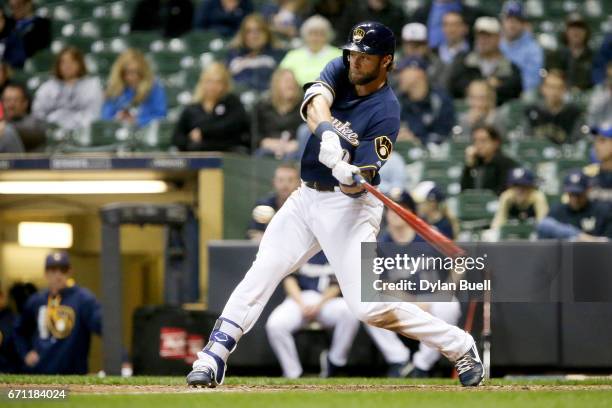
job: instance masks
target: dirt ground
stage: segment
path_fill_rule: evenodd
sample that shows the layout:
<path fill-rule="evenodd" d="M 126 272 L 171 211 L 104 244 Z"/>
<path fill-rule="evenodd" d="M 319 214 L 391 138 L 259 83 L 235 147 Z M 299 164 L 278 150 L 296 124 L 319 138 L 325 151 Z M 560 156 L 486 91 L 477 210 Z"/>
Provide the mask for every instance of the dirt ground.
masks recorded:
<path fill-rule="evenodd" d="M 81 394 L 147 394 L 158 393 L 162 394 L 175 393 L 198 393 L 207 392 L 250 393 L 300 391 L 308 392 L 327 391 L 358 392 L 370 392 L 423 391 L 429 392 L 436 391 L 488 392 L 495 391 L 504 392 L 527 391 L 561 391 L 612 390 L 612 385 L 485 385 L 474 388 L 465 388 L 453 385 L 362 385 L 323 385 L 319 384 L 289 385 L 224 385 L 217 388 L 190 388 L 186 386 L 140 385 L 82 385 L 68 384 L 67 387 L 70 393 Z M 21 384 L 10 388 L 27 389 L 32 388 L 61 388 L 56 386 L 47 386 L 39 384 Z"/>

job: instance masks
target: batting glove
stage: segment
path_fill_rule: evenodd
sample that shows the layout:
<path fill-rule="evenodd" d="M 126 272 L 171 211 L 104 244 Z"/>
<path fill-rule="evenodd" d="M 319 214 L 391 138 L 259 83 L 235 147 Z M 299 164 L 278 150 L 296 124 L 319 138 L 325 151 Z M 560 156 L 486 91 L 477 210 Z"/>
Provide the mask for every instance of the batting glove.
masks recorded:
<path fill-rule="evenodd" d="M 343 153 L 340 142 L 339 138 L 334 132 L 330 131 L 324 131 L 321 136 L 320 148 L 319 157 L 319 161 L 329 168 L 334 168 L 342 159 Z"/>
<path fill-rule="evenodd" d="M 339 161 L 332 169 L 332 174 L 341 184 L 348 185 L 354 185 L 353 175 L 360 172 L 359 168 L 355 166 L 343 161 Z"/>

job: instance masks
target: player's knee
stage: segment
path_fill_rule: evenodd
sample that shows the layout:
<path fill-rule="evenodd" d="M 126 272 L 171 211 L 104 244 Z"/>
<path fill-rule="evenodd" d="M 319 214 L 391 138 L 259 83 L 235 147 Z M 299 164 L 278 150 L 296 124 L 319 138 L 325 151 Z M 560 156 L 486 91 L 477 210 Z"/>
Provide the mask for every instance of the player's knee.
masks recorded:
<path fill-rule="evenodd" d="M 381 309 L 380 305 L 375 303 L 362 303 L 353 310 L 353 312 L 359 320 L 374 327 L 385 328 L 391 323 L 389 322 L 396 320 L 395 316 L 392 312 Z"/>
<path fill-rule="evenodd" d="M 280 319 L 270 318 L 269 318 L 266 323 L 265 328 L 268 335 L 272 335 L 286 331 L 286 327 Z"/>

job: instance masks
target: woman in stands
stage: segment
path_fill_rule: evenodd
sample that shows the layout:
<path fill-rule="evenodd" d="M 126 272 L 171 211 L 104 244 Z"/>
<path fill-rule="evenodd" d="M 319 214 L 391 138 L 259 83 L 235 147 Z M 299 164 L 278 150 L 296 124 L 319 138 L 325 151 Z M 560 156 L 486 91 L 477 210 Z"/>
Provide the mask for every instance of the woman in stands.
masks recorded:
<path fill-rule="evenodd" d="M 328 62 L 332 59 L 342 54 L 340 49 L 330 45 L 334 35 L 333 29 L 329 21 L 325 18 L 319 15 L 315 15 L 308 18 L 304 23 L 300 29 L 300 34 L 305 46 L 303 46 L 289 51 L 281 62 L 281 67 L 289 69 L 293 71 L 300 86 L 318 77 L 320 73 Z"/>
<path fill-rule="evenodd" d="M 255 13 L 247 16 L 242 22 L 240 29 L 231 45 L 232 49 L 228 56 L 228 68 L 236 84 L 242 88 L 262 92 L 268 89 L 272 74 L 277 67 L 284 54 L 282 50 L 277 49 L 270 28 L 261 15 Z"/>
<path fill-rule="evenodd" d="M 243 136 L 248 133 L 249 123 L 247 115 L 238 97 L 231 93 L 231 77 L 224 65 L 220 63 L 212 63 L 202 73 L 194 91 L 193 103 L 185 107 L 176 125 L 173 136 L 173 144 L 183 151 L 237 151 L 244 150 L 243 143 Z"/>
<path fill-rule="evenodd" d="M 297 154 L 299 144 L 296 138 L 297 128 L 302 124 L 299 109 L 302 98 L 302 92 L 292 71 L 280 68 L 272 75 L 270 94 L 256 105 L 256 136 L 259 141 L 259 148 L 258 153 L 262 155 L 270 155 L 280 159 L 298 159 Z"/>
<path fill-rule="evenodd" d="M 118 121 L 139 127 L 145 126 L 157 119 L 165 118 L 167 112 L 166 97 L 165 92 L 160 82 L 156 80 L 150 65 L 141 51 L 134 49 L 127 49 L 117 59 L 112 66 L 106 91 L 106 100 L 102 109 L 102 120 Z"/>
<path fill-rule="evenodd" d="M 470 135 L 473 129 L 479 126 L 495 126 L 501 133 L 505 133 L 505 121 L 502 114 L 496 107 L 496 90 L 485 80 L 474 80 L 469 85 L 467 91 L 467 99 L 468 110 L 459 116 L 459 126 L 461 127 L 463 135 Z"/>
<path fill-rule="evenodd" d="M 83 54 L 78 48 L 70 46 L 65 48 L 58 54 L 52 69 L 52 77 L 41 85 L 36 92 L 32 107 L 32 114 L 37 118 L 55 124 L 64 129 L 72 130 L 86 127 L 93 121 L 99 118 L 104 97 L 101 83 L 97 77 L 88 76 Z"/>

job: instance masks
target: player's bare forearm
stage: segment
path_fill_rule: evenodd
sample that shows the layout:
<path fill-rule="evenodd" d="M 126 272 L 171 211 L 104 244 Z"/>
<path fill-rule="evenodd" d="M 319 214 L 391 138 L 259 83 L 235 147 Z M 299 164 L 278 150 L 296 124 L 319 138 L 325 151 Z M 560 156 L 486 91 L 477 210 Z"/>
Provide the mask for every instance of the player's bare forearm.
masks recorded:
<path fill-rule="evenodd" d="M 301 294 L 301 290 L 299 286 L 295 277 L 291 276 L 284 279 L 283 284 L 285 291 L 289 297 L 293 299 L 298 305 L 303 306 L 303 302 Z"/>
<path fill-rule="evenodd" d="M 318 125 L 322 122 L 326 121 L 331 123 L 331 116 L 330 105 L 323 96 L 317 95 L 312 99 L 308 105 L 307 110 L 307 124 L 310 130 L 314 133 Z"/>

